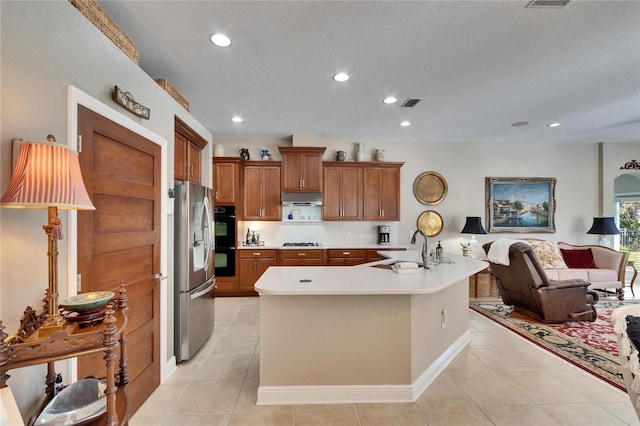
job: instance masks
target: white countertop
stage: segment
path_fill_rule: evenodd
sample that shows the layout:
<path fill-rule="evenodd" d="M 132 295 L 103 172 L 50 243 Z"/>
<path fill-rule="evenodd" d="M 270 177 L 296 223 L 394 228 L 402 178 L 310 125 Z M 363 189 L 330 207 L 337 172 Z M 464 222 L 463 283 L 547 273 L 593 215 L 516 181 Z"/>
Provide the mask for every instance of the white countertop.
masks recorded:
<path fill-rule="evenodd" d="M 432 293 L 437 292 L 465 278 L 485 269 L 489 264 L 480 260 L 447 253 L 443 254 L 454 263 L 433 265 L 428 269 L 421 268 L 417 273 L 398 274 L 391 270 L 375 267 L 375 265 L 390 264 L 398 261 L 421 262 L 420 250 L 407 251 L 381 252 L 381 255 L 390 257 L 389 259 L 356 266 L 306 266 L 302 267 L 280 266 L 270 266 L 253 287 L 261 295 L 349 295 L 382 294 L 399 295 Z"/>
<path fill-rule="evenodd" d="M 283 249 L 287 250 L 292 249 L 319 249 L 323 250 L 334 249 L 374 249 L 378 250 L 403 249 L 409 249 L 410 246 L 398 244 L 383 245 L 374 243 L 365 244 L 349 243 L 331 243 L 321 244 L 318 246 L 289 246 L 285 247 L 281 245 L 266 244 L 263 246 L 255 246 L 257 245 L 246 246 L 239 242 L 238 249 Z"/>

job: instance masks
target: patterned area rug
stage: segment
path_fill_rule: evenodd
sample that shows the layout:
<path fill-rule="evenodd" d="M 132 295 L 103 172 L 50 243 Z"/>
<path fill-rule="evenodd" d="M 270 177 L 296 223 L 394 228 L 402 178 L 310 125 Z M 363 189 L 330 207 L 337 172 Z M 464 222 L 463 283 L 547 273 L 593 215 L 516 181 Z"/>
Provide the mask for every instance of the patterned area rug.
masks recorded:
<path fill-rule="evenodd" d="M 617 342 L 610 320 L 612 310 L 626 304 L 637 304 L 638 301 L 627 302 L 621 301 L 600 301 L 596 305 L 598 316 L 595 322 L 582 321 L 559 324 L 548 324 L 542 323 L 518 313 L 513 313 L 511 306 L 505 305 L 498 302 L 490 302 L 470 301 L 470 308 L 485 316 L 547 350 L 626 392 L 623 379 L 619 369 Z"/>

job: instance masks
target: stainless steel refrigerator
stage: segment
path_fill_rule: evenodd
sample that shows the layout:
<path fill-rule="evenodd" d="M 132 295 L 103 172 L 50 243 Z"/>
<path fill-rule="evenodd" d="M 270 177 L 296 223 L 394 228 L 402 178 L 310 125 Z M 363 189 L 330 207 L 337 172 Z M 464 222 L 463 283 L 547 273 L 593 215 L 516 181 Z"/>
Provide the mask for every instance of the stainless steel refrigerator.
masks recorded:
<path fill-rule="evenodd" d="M 175 188 L 174 228 L 175 250 L 174 280 L 175 284 L 175 354 L 177 362 L 190 359 L 204 344 L 213 332 L 214 322 L 214 291 L 215 280 L 214 269 L 214 244 L 211 190 L 197 183 L 176 181 Z"/>

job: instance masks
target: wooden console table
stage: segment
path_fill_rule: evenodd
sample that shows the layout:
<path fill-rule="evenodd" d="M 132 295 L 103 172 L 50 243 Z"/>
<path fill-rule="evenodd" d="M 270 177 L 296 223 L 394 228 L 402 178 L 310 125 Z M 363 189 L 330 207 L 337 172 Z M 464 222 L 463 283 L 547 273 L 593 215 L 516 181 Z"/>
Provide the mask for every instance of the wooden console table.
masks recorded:
<path fill-rule="evenodd" d="M 489 297 L 499 297 L 499 292 L 495 283 L 490 265 L 488 267 L 481 271 L 480 271 L 469 277 L 469 296 L 474 298 L 491 296 Z M 479 275 L 488 276 L 489 282 L 487 288 L 483 288 L 483 292 L 479 291 Z"/>
<path fill-rule="evenodd" d="M 5 339 L 9 336 L 3 331 L 5 327 L 0 320 L 0 388 L 4 388 L 9 377 L 7 370 L 47 363 L 48 368 L 46 380 L 47 388 L 47 399 L 53 398 L 53 388 L 56 375 L 53 362 L 98 352 L 105 352 L 104 358 L 106 365 L 106 413 L 97 420 L 106 425 L 112 426 L 128 423 L 128 410 L 127 393 L 129 381 L 128 374 L 128 363 L 126 353 L 126 340 L 124 334 L 127 322 L 127 301 L 124 283 L 120 287 L 120 295 L 107 305 L 106 316 L 102 323 L 81 329 L 77 324 L 67 323 L 63 329 L 42 338 L 37 330 L 22 341 L 5 343 Z M 119 370 L 116 375 L 115 368 L 116 349 L 120 346 Z"/>
<path fill-rule="evenodd" d="M 635 262 L 632 260 L 628 260 L 627 267 L 631 268 L 633 271 L 633 275 L 630 281 L 630 287 L 633 297 L 635 297 L 635 294 L 633 288 L 634 283 L 638 274 L 638 272 L 635 266 Z"/>

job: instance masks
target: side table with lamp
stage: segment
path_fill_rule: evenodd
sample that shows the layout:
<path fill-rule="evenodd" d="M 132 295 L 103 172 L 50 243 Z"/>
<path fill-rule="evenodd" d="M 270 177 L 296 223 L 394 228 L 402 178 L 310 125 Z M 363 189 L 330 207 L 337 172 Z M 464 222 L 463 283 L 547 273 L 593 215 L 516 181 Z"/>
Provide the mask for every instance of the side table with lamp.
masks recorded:
<path fill-rule="evenodd" d="M 104 350 L 107 368 L 106 413 L 105 424 L 114 425 L 118 423 L 118 417 L 127 419 L 126 409 L 119 416 L 116 412 L 116 385 L 121 386 L 125 395 L 128 382 L 128 374 L 124 332 L 126 325 L 126 298 L 122 283 L 119 297 L 107 305 L 108 300 L 100 307 L 93 305 L 95 317 L 87 324 L 74 323 L 66 319 L 60 312 L 58 300 L 58 254 L 57 241 L 63 239 L 62 223 L 57 210 L 96 210 L 87 192 L 81 175 L 78 154 L 68 146 L 56 143 L 55 137 L 49 135 L 46 141 L 20 141 L 20 151 L 8 187 L 0 200 L 0 208 L 48 209 L 48 223 L 43 227 L 47 236 L 48 248 L 48 285 L 44 302 L 44 312 L 38 314 L 32 307 L 27 307 L 21 321 L 17 334 L 10 337 L 2 330 L 6 327 L 0 322 L 0 388 L 5 388 L 9 369 L 47 363 L 46 389 L 47 399 L 53 398 L 56 375 L 53 362 L 60 360 Z M 116 383 L 114 362 L 116 357 L 115 350 L 120 344 L 120 372 Z M 126 405 L 126 396 L 118 403 Z"/>

